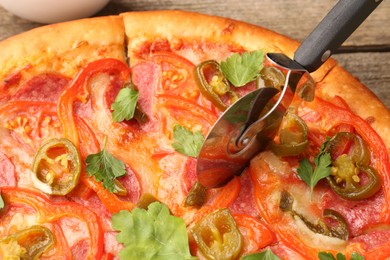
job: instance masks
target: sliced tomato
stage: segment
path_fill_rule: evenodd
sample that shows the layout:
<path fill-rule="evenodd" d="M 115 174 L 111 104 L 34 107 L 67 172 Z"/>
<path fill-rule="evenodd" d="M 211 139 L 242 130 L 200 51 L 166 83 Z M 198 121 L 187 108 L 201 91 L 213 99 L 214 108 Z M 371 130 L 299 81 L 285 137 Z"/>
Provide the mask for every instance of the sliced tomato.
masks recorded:
<path fill-rule="evenodd" d="M 184 99 L 194 101 L 199 100 L 200 92 L 196 84 L 193 76 L 193 72 L 196 66 L 188 60 L 182 57 L 171 52 L 156 52 L 151 55 L 151 60 L 160 65 L 161 73 L 161 81 L 159 86 L 157 90 L 157 94 L 167 94 L 183 98 Z"/>
<path fill-rule="evenodd" d="M 168 137 L 172 137 L 173 127 L 175 124 L 179 124 L 189 129 L 199 128 L 203 135 L 207 134 L 210 128 L 218 118 L 218 116 L 210 110 L 201 106 L 196 103 L 188 101 L 182 98 L 170 95 L 159 95 L 157 98 L 157 104 L 159 107 L 159 119 L 161 120 L 161 124 L 162 130 Z"/>
<path fill-rule="evenodd" d="M 0 125 L 9 130 L 11 135 L 20 142 L 22 142 L 26 145 L 34 149 L 38 148 L 43 140 L 52 137 L 59 137 L 62 130 L 56 112 L 56 107 L 54 103 L 34 101 L 13 101 L 15 102 L 10 102 L 0 108 L 0 113 L 1 117 L 0 121 Z"/>
<path fill-rule="evenodd" d="M 54 224 L 54 229 L 53 234 L 60 236 L 56 239 L 56 243 L 60 243 L 58 251 L 61 252 L 67 248 L 68 248 L 61 233 L 57 228 L 63 220 L 68 218 L 75 219 L 81 223 L 81 226 L 85 226 L 87 229 L 87 233 L 82 234 L 88 238 L 88 245 L 86 255 L 88 259 L 100 259 L 103 253 L 104 240 L 104 236 L 100 221 L 97 215 L 87 208 L 79 204 L 67 201 L 61 202 L 52 202 L 46 197 L 39 193 L 20 188 L 2 188 L 1 192 L 6 206 L 6 210 L 1 212 L 1 217 L 4 219 L 12 219 L 12 215 L 7 217 L 8 209 L 12 208 L 13 206 L 19 208 L 24 207 L 28 209 L 22 214 L 29 215 L 33 214 L 37 217 L 34 219 L 40 223 L 38 224 Z"/>

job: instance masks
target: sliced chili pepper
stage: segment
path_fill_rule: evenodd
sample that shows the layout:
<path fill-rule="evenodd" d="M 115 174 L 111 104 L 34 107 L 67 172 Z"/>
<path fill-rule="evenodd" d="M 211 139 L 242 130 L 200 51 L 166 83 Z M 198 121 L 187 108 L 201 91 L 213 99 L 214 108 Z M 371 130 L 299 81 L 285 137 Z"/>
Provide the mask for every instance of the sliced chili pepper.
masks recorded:
<path fill-rule="evenodd" d="M 4 238 L 0 240 L 0 245 L 2 245 L 2 248 L 10 248 L 10 252 L 3 252 L 3 256 L 7 259 L 39 259 L 40 255 L 50 248 L 54 243 L 54 238 L 52 232 L 47 228 L 43 226 L 39 225 L 35 225 L 28 228 L 9 235 Z"/>
<path fill-rule="evenodd" d="M 358 135 L 346 132 L 339 132 L 329 140 L 326 145 L 326 150 L 332 155 L 332 167 L 331 176 L 327 177 L 327 180 L 331 188 L 340 196 L 349 200 L 359 200 L 368 198 L 375 194 L 381 187 L 381 182 L 378 172 L 373 168 L 369 166 L 370 162 L 370 154 L 363 141 Z M 361 175 L 365 175 L 366 177 L 363 181 Z"/>
<path fill-rule="evenodd" d="M 145 193 L 143 194 L 142 194 L 139 201 L 138 202 L 135 206 L 139 208 L 145 209 L 146 210 L 151 203 L 158 201 L 158 199 L 151 194 L 149 193 Z"/>
<path fill-rule="evenodd" d="M 67 195 L 77 184 L 79 179 L 81 168 L 80 156 L 78 151 L 72 142 L 65 138 L 58 139 L 54 138 L 46 141 L 42 145 L 38 150 L 34 158 L 32 169 L 34 185 L 42 191 L 49 194 L 58 195 Z"/>
<path fill-rule="evenodd" d="M 348 226 L 345 219 L 344 218 L 340 213 L 334 210 L 330 209 L 324 209 L 323 213 L 323 217 L 332 219 L 337 222 L 337 225 L 335 226 L 330 227 L 328 226 L 331 233 L 331 236 L 341 238 L 339 239 L 347 240 L 349 236 L 349 231 Z"/>
<path fill-rule="evenodd" d="M 283 86 L 284 86 L 286 77 L 285 76 L 283 72 L 277 68 L 272 66 L 264 66 L 262 70 L 260 72 L 260 78 L 263 80 L 264 86 L 270 86 L 276 88 L 281 91 Z"/>
<path fill-rule="evenodd" d="M 360 200 L 368 198 L 374 195 L 381 187 L 381 183 L 379 175 L 377 171 L 373 168 L 369 166 L 363 166 L 353 167 L 353 163 L 348 166 L 353 169 L 345 171 L 341 171 L 345 173 L 341 175 L 340 164 L 336 167 L 340 169 L 336 171 L 332 171 L 332 175 L 337 176 L 336 180 L 333 176 L 328 176 L 327 180 L 332 190 L 342 197 L 349 200 Z M 365 174 L 368 178 L 364 184 L 360 184 L 360 178 L 357 173 L 361 174 Z M 340 183 L 337 181 L 341 179 Z"/>
<path fill-rule="evenodd" d="M 239 255 L 242 245 L 242 238 L 235 221 L 229 210 L 225 208 L 224 209 L 220 209 L 211 213 L 204 218 L 191 230 L 193 237 L 204 256 L 209 259 L 216 259 L 220 260 L 229 259 L 234 259 Z"/>
<path fill-rule="evenodd" d="M 368 150 L 361 137 L 353 133 L 349 132 L 339 132 L 333 136 L 329 141 L 326 148 L 329 153 L 330 153 L 333 160 L 336 160 L 340 155 L 345 154 L 350 152 L 353 162 L 360 165 L 370 165 L 370 155 Z M 351 151 L 349 150 L 354 149 Z"/>
<path fill-rule="evenodd" d="M 195 79 L 198 86 L 202 94 L 212 102 L 215 106 L 223 111 L 229 106 L 222 101 L 221 96 L 227 94 L 231 95 L 232 101 L 237 97 L 234 92 L 230 91 L 230 87 L 229 83 L 223 74 L 221 70 L 220 65 L 217 61 L 213 60 L 208 60 L 198 65 L 195 69 Z"/>
<path fill-rule="evenodd" d="M 184 206 L 194 206 L 199 208 L 200 207 L 205 203 L 207 196 L 207 190 L 198 180 L 192 187 L 187 196 L 185 202 Z"/>
<path fill-rule="evenodd" d="M 283 119 L 282 123 L 282 127 L 279 133 L 279 139 L 280 143 L 271 142 L 271 148 L 274 153 L 280 156 L 294 156 L 298 155 L 304 151 L 308 144 L 308 129 L 304 121 L 300 117 L 293 113 L 287 113 Z"/>
<path fill-rule="evenodd" d="M 290 212 L 294 217 L 297 217 L 302 220 L 309 229 L 314 232 L 320 234 L 331 237 L 336 237 L 340 239 L 347 240 L 349 235 L 348 227 L 345 220 L 341 214 L 333 210 L 329 209 L 325 209 L 323 213 L 323 218 L 330 218 L 337 222 L 337 225 L 333 226 L 329 226 L 322 220 L 318 220 L 318 223 L 313 223 L 308 220 L 301 214 L 292 209 L 294 198 L 287 191 L 283 190 L 281 194 L 281 198 L 280 200 L 279 207 L 282 211 L 286 212 Z"/>

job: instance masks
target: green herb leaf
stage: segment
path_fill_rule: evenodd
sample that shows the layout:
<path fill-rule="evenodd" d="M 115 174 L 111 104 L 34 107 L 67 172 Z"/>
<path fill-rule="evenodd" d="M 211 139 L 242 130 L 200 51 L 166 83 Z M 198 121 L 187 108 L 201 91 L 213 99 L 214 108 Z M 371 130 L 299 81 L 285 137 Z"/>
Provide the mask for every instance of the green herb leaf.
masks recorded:
<path fill-rule="evenodd" d="M 0 193 L 0 209 L 4 208 L 4 205 L 5 207 L 4 201 L 1 195 L 1 191 Z"/>
<path fill-rule="evenodd" d="M 260 75 L 260 71 L 263 67 L 264 55 L 264 51 L 255 51 L 251 52 L 246 52 L 241 55 L 236 53 L 226 59 L 226 61 L 222 61 L 220 65 L 222 71 L 226 77 L 235 87 L 239 87 L 243 86 L 249 82 L 254 80 Z"/>
<path fill-rule="evenodd" d="M 331 169 L 330 165 L 331 163 L 331 158 L 330 154 L 324 151 L 324 145 L 323 145 L 318 155 L 314 159 L 315 167 L 314 171 L 307 157 L 300 161 L 298 169 L 298 174 L 303 181 L 309 186 L 311 190 L 311 195 L 314 188 L 321 179 L 325 178 L 330 175 Z"/>
<path fill-rule="evenodd" d="M 86 159 L 86 165 L 87 163 L 86 169 L 89 176 L 94 176 L 99 181 L 103 182 L 103 187 L 112 192 L 116 192 L 115 187 L 114 180 L 118 177 L 122 176 L 126 174 L 125 166 L 123 162 L 117 159 L 110 154 L 105 148 L 106 144 L 106 139 L 104 142 L 104 147 L 99 153 L 93 154 L 88 155 Z"/>
<path fill-rule="evenodd" d="M 321 252 L 319 253 L 318 254 L 318 258 L 321 260 L 336 260 L 332 253 L 328 252 Z"/>
<path fill-rule="evenodd" d="M 175 125 L 173 131 L 173 136 L 176 142 L 172 143 L 172 147 L 178 152 L 188 156 L 197 157 L 204 141 L 204 138 L 200 131 L 196 131 L 195 133 L 192 132 L 188 129 L 184 127 L 179 125 Z"/>
<path fill-rule="evenodd" d="M 351 256 L 350 260 L 363 260 L 365 259 L 363 255 L 362 257 L 359 253 L 355 252 L 353 252 L 351 255 Z"/>
<path fill-rule="evenodd" d="M 149 205 L 147 210 L 136 208 L 131 211 L 123 211 L 113 214 L 112 219 L 112 227 L 120 232 L 116 237 L 117 241 L 124 244 L 125 247 L 119 253 L 120 259 L 151 259 L 155 260 L 188 259 L 197 259 L 191 255 L 189 249 L 188 237 L 185 222 L 180 218 L 170 215 L 169 210 L 165 205 L 158 202 L 154 202 Z"/>
<path fill-rule="evenodd" d="M 241 260 L 280 260 L 280 258 L 273 253 L 270 249 L 268 249 L 262 252 L 248 255 L 242 257 Z"/>
<path fill-rule="evenodd" d="M 332 253 L 328 252 L 322 252 L 318 253 L 319 260 L 346 260 L 346 256 L 345 255 L 341 253 L 337 253 L 336 258 L 334 257 Z M 353 252 L 351 256 L 350 260 L 364 260 L 364 257 L 359 254 L 360 253 L 354 252 Z"/>
<path fill-rule="evenodd" d="M 129 120 L 133 118 L 137 103 L 139 95 L 139 91 L 137 91 L 130 83 L 130 87 L 126 86 L 120 90 L 113 104 L 111 106 L 112 111 L 113 109 L 112 115 L 113 121 L 118 122 L 120 122 L 124 120 Z"/>

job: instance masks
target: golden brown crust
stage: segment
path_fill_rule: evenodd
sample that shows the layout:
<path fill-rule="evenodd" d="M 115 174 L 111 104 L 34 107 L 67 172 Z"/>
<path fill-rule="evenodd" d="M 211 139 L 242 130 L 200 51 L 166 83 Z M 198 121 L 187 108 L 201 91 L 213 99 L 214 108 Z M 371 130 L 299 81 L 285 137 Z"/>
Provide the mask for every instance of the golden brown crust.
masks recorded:
<path fill-rule="evenodd" d="M 53 71 L 58 72 L 66 76 L 72 76 L 82 66 L 89 61 L 105 57 L 110 57 L 125 60 L 124 47 L 124 31 L 122 19 L 117 16 L 111 16 L 80 20 L 44 26 L 29 31 L 12 37 L 5 40 L 0 43 L 0 64 L 2 64 L 0 72 L 0 78 L 3 78 L 14 71 L 32 65 L 37 73 L 41 71 Z"/>
<path fill-rule="evenodd" d="M 132 12 L 122 14 L 124 21 L 126 34 L 128 42 L 128 54 L 131 62 L 135 57 L 134 51 L 140 49 L 145 42 L 155 39 L 164 38 L 173 45 L 180 41 L 221 44 L 227 44 L 239 47 L 249 51 L 262 49 L 266 52 L 282 52 L 292 57 L 295 50 L 299 45 L 298 42 L 277 33 L 261 27 L 230 19 L 190 12 L 176 11 L 150 11 L 146 12 Z M 330 68 L 334 66 L 335 62 L 331 59 L 315 73 L 313 75 L 316 81 L 321 80 Z"/>
<path fill-rule="evenodd" d="M 352 111 L 364 119 L 366 119 L 382 138 L 390 154 L 390 111 L 370 90 L 357 79 L 340 66 L 336 64 L 330 71 L 323 80 L 319 83 L 316 91 L 319 96 L 330 101 L 335 96 L 341 96 L 348 104 Z"/>

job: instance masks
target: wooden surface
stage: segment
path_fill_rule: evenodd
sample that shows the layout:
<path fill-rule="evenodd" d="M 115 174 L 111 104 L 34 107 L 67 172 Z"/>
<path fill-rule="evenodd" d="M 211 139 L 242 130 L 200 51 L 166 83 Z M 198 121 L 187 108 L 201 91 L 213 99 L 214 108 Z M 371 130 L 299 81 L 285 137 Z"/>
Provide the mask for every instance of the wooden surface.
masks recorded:
<path fill-rule="evenodd" d="M 186 10 L 227 17 L 259 25 L 278 32 L 297 40 L 302 41 L 313 30 L 316 25 L 333 6 L 337 0 L 212 0 L 201 1 L 197 0 L 159 0 L 155 1 L 139 0 L 113 0 L 96 16 L 118 14 L 122 12 L 133 11 L 172 9 Z M 359 79 L 367 86 L 390 108 L 390 0 L 384 0 L 381 4 L 371 15 L 343 45 L 338 54 L 332 56 L 352 74 Z M 16 17 L 0 7 L 0 40 L 41 25 Z"/>

